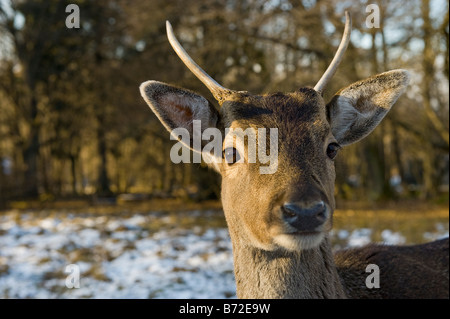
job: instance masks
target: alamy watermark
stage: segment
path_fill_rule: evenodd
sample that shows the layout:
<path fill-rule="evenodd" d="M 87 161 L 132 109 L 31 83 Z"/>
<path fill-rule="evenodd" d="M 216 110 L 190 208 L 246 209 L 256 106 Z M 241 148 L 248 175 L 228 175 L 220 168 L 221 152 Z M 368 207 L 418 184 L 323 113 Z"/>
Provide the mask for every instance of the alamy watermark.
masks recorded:
<path fill-rule="evenodd" d="M 70 264 L 65 267 L 65 273 L 66 273 L 70 274 L 66 277 L 65 283 L 66 287 L 70 289 L 76 288 L 80 288 L 80 268 L 78 265 L 74 264 Z"/>
<path fill-rule="evenodd" d="M 367 288 L 371 289 L 376 288 L 380 288 L 380 270 L 378 265 L 374 264 L 368 264 L 365 270 L 366 273 L 370 273 L 370 275 L 366 277 L 366 279 L 365 283 Z"/>
<path fill-rule="evenodd" d="M 70 4 L 66 6 L 65 11 L 66 13 L 70 13 L 66 18 L 65 24 L 67 28 L 71 29 L 74 28 L 80 28 L 80 9 L 78 5 L 74 4 Z M 370 14 L 366 18 L 365 24 L 367 28 L 380 28 L 380 7 L 376 4 L 368 4 L 365 9 L 365 12 Z"/>
<path fill-rule="evenodd" d="M 365 23 L 367 28 L 380 28 L 380 9 L 378 5 L 376 4 L 370 4 L 366 6 L 366 13 L 370 13 L 366 18 L 366 19 Z"/>
<path fill-rule="evenodd" d="M 70 4 L 66 6 L 65 12 L 70 13 L 66 18 L 66 22 L 65 20 L 66 27 L 70 29 L 75 28 L 80 28 L 80 10 L 78 5 L 74 4 Z"/>
<path fill-rule="evenodd" d="M 203 157 L 203 161 L 208 164 L 218 164 L 227 159 L 222 155 L 227 148 L 234 148 L 239 155 L 235 163 L 242 163 L 246 160 L 249 163 L 257 163 L 262 164 L 259 168 L 261 174 L 272 174 L 276 172 L 278 167 L 278 128 L 272 128 L 268 129 L 264 128 L 248 128 L 244 130 L 240 128 L 225 128 L 225 137 L 223 138 L 221 130 L 214 128 L 205 128 L 202 133 L 201 120 L 193 120 L 192 127 L 192 138 L 189 131 L 185 128 L 175 128 L 171 133 L 171 140 L 179 140 L 170 150 L 170 157 L 172 162 L 176 164 L 181 163 L 201 163 Z M 191 153 L 187 148 L 188 146 L 194 150 L 191 162 Z"/>

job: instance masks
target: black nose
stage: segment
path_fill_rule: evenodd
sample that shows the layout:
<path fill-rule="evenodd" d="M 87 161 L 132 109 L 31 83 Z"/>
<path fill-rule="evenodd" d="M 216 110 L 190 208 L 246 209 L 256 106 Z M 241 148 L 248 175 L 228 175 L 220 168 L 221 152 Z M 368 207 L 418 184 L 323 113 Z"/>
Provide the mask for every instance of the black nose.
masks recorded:
<path fill-rule="evenodd" d="M 284 220 L 290 225 L 299 231 L 304 232 L 316 231 L 318 227 L 322 225 L 326 221 L 327 217 L 327 210 L 325 205 L 323 201 L 320 201 L 307 208 L 302 208 L 298 205 L 293 203 L 287 203 L 280 207 L 283 215 Z"/>

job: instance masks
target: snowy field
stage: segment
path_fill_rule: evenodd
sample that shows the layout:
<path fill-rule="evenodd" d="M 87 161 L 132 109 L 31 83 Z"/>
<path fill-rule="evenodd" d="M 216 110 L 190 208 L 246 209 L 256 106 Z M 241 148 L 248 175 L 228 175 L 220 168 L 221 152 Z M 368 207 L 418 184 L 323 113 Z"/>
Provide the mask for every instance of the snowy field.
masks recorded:
<path fill-rule="evenodd" d="M 236 298 L 230 239 L 220 211 L 200 211 L 171 214 L 158 212 L 118 215 L 95 215 L 65 212 L 27 212 L 9 211 L 0 215 L 0 298 Z M 338 248 L 363 245 L 373 241 L 373 230 L 366 228 L 351 229 L 336 229 L 331 232 L 332 241 Z M 408 241 L 401 233 L 384 228 L 378 236 L 387 244 L 404 244 Z M 430 241 L 448 235 L 448 223 L 436 223 L 433 232 L 423 232 L 424 241 Z M 74 265 L 79 272 L 79 288 L 67 288 L 66 279 L 74 273 L 68 265 Z"/>

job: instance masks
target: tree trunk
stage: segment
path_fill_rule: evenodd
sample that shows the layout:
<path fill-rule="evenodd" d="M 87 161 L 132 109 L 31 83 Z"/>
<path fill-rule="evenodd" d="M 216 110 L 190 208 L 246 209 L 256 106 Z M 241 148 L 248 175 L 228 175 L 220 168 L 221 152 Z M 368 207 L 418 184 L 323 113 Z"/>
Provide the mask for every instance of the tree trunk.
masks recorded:
<path fill-rule="evenodd" d="M 73 195 L 77 195 L 77 191 L 76 186 L 77 182 L 76 173 L 76 156 L 72 154 L 71 154 L 69 158 L 70 158 L 71 167 L 72 183 L 72 193 Z"/>
<path fill-rule="evenodd" d="M 398 128 L 395 123 L 391 122 L 392 126 L 392 150 L 394 155 L 395 163 L 397 167 L 398 173 L 401 178 L 403 183 L 405 176 L 405 172 L 401 158 L 401 148 L 399 143 L 399 139 Z"/>
<path fill-rule="evenodd" d="M 435 69 L 434 71 L 435 53 L 432 44 L 432 39 L 434 32 L 431 20 L 429 14 L 429 0 L 422 0 L 422 6 L 423 28 L 424 34 L 423 38 L 424 42 L 423 60 L 422 64 L 423 68 L 422 93 L 425 113 L 430 122 L 446 144 L 450 146 L 449 133 L 431 105 L 431 101 L 432 95 L 431 91 L 433 83 L 434 75 Z"/>
<path fill-rule="evenodd" d="M 99 169 L 97 187 L 97 192 L 101 195 L 111 195 L 110 183 L 107 172 L 107 149 L 104 128 L 103 130 L 102 123 L 104 122 L 99 119 L 99 126 L 97 130 L 98 146 L 98 152 L 100 159 L 100 164 L 98 168 Z"/>
<path fill-rule="evenodd" d="M 163 184 L 163 191 L 168 194 L 171 194 L 173 189 L 174 183 L 173 165 L 170 159 L 166 159 L 164 163 Z M 165 154 L 169 154 L 171 145 L 170 146 L 167 142 L 164 147 L 165 151 Z"/>
<path fill-rule="evenodd" d="M 372 183 L 371 189 L 375 191 L 371 194 L 377 199 L 382 198 L 388 198 L 392 197 L 392 190 L 390 186 L 390 168 L 386 160 L 385 154 L 386 152 L 384 141 L 384 137 L 386 133 L 386 123 L 382 123 L 376 132 L 374 132 L 372 137 L 369 137 L 366 149 L 368 156 L 367 160 L 368 166 L 368 173 L 370 180 L 369 185 Z M 372 32 L 372 49 L 371 47 L 372 69 L 374 74 L 379 73 L 381 68 L 377 54 L 378 50 L 376 43 L 377 32 L 375 28 Z M 381 29 L 380 33 L 382 40 L 382 45 L 383 57 L 382 68 L 386 67 L 387 59 L 386 45 L 384 39 L 383 29 Z"/>
<path fill-rule="evenodd" d="M 365 149 L 367 167 L 366 186 L 370 199 L 377 200 L 388 196 L 389 192 L 386 188 L 385 167 L 383 142 L 380 138 L 379 134 L 374 134 L 370 138 L 369 136 L 366 144 Z"/>
<path fill-rule="evenodd" d="M 23 156 L 25 165 L 24 180 L 23 191 L 23 195 L 27 197 L 35 197 L 39 194 L 38 185 L 38 161 L 40 144 L 39 141 L 39 126 L 37 122 L 37 100 L 33 92 L 30 102 L 30 123 L 31 121 L 30 129 L 29 142 L 23 152 Z"/>

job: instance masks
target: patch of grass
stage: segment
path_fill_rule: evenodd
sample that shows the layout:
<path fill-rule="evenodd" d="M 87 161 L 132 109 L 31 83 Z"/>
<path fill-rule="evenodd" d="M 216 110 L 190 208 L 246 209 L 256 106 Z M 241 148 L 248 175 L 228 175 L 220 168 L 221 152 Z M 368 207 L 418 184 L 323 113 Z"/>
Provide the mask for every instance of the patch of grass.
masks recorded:
<path fill-rule="evenodd" d="M 68 276 L 67 275 L 63 270 L 54 270 L 56 271 L 51 271 L 45 272 L 42 276 L 42 283 L 46 281 L 52 280 L 55 279 L 64 279 Z M 64 287 L 66 286 L 64 285 L 63 285 Z"/>
<path fill-rule="evenodd" d="M 53 260 L 49 257 L 44 257 L 40 259 L 38 263 L 40 265 L 47 263 Z"/>
<path fill-rule="evenodd" d="M 231 298 L 237 295 L 236 294 L 235 292 L 224 292 L 224 297 L 227 298 Z"/>
<path fill-rule="evenodd" d="M 91 268 L 80 275 L 83 277 L 90 277 L 96 280 L 101 281 L 108 282 L 113 281 L 108 277 L 106 276 L 104 272 L 102 267 L 98 264 L 94 264 L 90 267 Z"/>
<path fill-rule="evenodd" d="M 9 272 L 10 267 L 6 264 L 1 264 L 0 267 L 0 278 L 3 275 L 7 275 Z"/>
<path fill-rule="evenodd" d="M 123 247 L 123 251 L 130 250 L 136 250 L 136 247 L 134 242 L 132 241 L 127 240 L 125 246 Z"/>
<path fill-rule="evenodd" d="M 212 209 L 221 209 L 221 202 L 217 200 L 209 200 L 200 202 L 188 201 L 180 198 L 164 199 L 151 199 L 134 202 L 121 202 L 114 205 L 108 204 L 93 204 L 91 200 L 82 198 L 80 199 L 60 199 L 41 201 L 42 200 L 11 201 L 6 204 L 10 211 L 11 209 L 24 210 L 44 210 L 65 211 L 70 210 L 71 212 L 82 213 L 88 211 L 92 214 L 100 215 L 111 214 L 122 214 L 126 211 L 130 216 L 140 212 L 159 211 L 186 211 Z"/>
<path fill-rule="evenodd" d="M 172 270 L 172 272 L 188 272 L 195 273 L 199 271 L 197 268 L 193 268 L 177 267 L 173 267 Z"/>
<path fill-rule="evenodd" d="M 87 262 L 89 263 L 100 262 L 104 260 L 112 260 L 115 258 L 109 254 L 111 253 L 104 248 L 99 246 L 92 247 L 94 248 L 88 247 L 83 247 L 77 248 L 69 252 L 66 256 L 69 263 L 75 264 L 78 262 Z"/>
<path fill-rule="evenodd" d="M 8 206 L 13 209 L 17 209 L 21 210 L 26 209 L 29 207 L 30 202 L 24 201 L 11 201 Z"/>
<path fill-rule="evenodd" d="M 148 296 L 148 299 L 153 299 L 158 297 L 160 293 L 161 293 L 165 290 L 161 289 L 157 289 L 155 290 L 150 292 Z"/>
<path fill-rule="evenodd" d="M 438 232 L 437 225 L 439 225 L 448 231 L 449 227 L 449 213 L 448 209 L 437 207 L 432 207 L 425 210 L 424 207 L 419 206 L 414 209 L 412 207 L 400 208 L 388 207 L 368 210 L 362 209 L 339 209 L 335 211 L 333 218 L 333 229 L 344 229 L 350 231 L 360 228 L 368 228 L 373 230 L 372 236 L 372 240 L 381 241 L 381 231 L 388 229 L 394 232 L 400 232 L 406 239 L 406 243 L 421 243 L 429 241 L 422 235 L 426 232 L 434 233 Z"/>
<path fill-rule="evenodd" d="M 184 284 L 186 283 L 184 279 L 180 277 L 176 277 L 178 278 L 174 278 L 172 281 L 173 283 L 180 284 L 178 285 Z"/>

